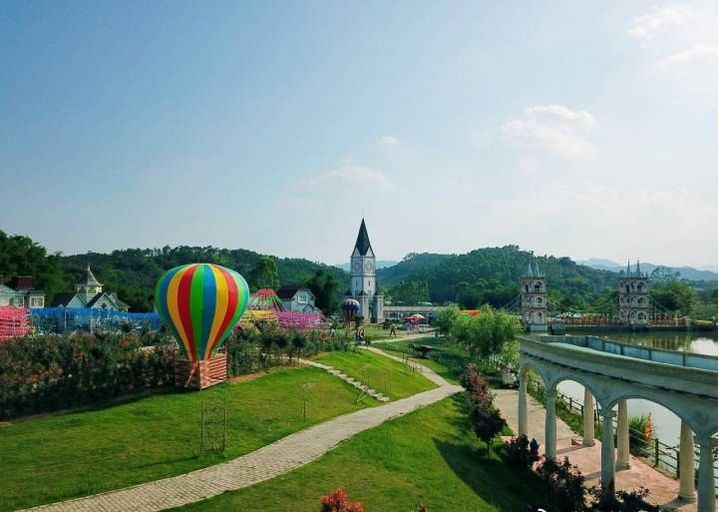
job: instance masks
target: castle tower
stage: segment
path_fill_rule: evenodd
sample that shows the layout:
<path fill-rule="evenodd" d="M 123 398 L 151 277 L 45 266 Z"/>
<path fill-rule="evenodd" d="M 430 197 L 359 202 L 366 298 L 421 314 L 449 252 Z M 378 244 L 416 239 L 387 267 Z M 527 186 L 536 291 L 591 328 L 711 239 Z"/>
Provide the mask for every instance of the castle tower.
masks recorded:
<path fill-rule="evenodd" d="M 619 303 L 620 323 L 627 325 L 635 325 L 646 326 L 649 322 L 649 298 L 650 282 L 648 274 L 641 272 L 639 261 L 637 261 L 636 268 L 632 270 L 628 261 L 626 271 L 622 274 L 620 274 L 618 299 Z"/>
<path fill-rule="evenodd" d="M 99 293 L 102 293 L 102 285 L 96 278 L 92 272 L 88 263 L 84 279 L 79 282 L 75 286 L 76 293 L 82 296 L 88 302 Z"/>
<path fill-rule="evenodd" d="M 522 319 L 523 323 L 527 326 L 530 332 L 545 332 L 547 329 L 547 301 L 546 278 L 544 274 L 539 268 L 536 262 L 533 269 L 531 261 L 524 276 L 521 279 L 521 297 Z"/>
<path fill-rule="evenodd" d="M 358 315 L 363 317 L 365 321 L 370 320 L 377 322 L 383 320 L 383 296 L 377 293 L 375 272 L 376 266 L 375 256 L 370 243 L 364 219 L 362 219 L 355 246 L 351 256 L 351 296 L 360 302 L 360 308 Z"/>

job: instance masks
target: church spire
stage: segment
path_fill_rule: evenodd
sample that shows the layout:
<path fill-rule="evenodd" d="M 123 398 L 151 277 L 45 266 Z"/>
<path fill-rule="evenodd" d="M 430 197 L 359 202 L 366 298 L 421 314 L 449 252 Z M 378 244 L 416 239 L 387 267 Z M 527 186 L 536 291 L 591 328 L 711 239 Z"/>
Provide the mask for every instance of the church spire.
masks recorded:
<path fill-rule="evenodd" d="M 359 254 L 363 256 L 367 254 L 371 247 L 365 223 L 364 218 L 362 218 L 361 225 L 358 234 L 356 242 L 355 247 Z"/>

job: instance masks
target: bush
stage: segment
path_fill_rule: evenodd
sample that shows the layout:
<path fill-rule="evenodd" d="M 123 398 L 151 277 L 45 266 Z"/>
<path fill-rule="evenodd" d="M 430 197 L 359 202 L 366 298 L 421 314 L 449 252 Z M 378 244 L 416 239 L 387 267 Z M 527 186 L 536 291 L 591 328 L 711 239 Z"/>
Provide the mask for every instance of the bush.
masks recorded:
<path fill-rule="evenodd" d="M 631 417 L 629 421 L 630 440 L 630 452 L 634 455 L 646 456 L 649 445 L 644 435 L 646 431 L 648 420 L 647 416 L 643 415 L 638 417 Z"/>
<path fill-rule="evenodd" d="M 0 419 L 7 419 L 30 414 L 95 403 L 105 399 L 138 392 L 143 389 L 172 384 L 174 377 L 173 364 L 175 349 L 166 339 L 151 334 L 109 333 L 93 334 L 49 335 L 11 339 L 0 346 Z"/>
<path fill-rule="evenodd" d="M 465 395 L 469 413 L 469 419 L 476 436 L 486 443 L 487 448 L 486 455 L 490 454 L 492 441 L 502 430 L 506 424 L 499 412 L 493 405 L 494 396 L 488 391 L 488 383 L 476 369 L 475 364 L 469 364 L 460 380 L 466 391 Z"/>
<path fill-rule="evenodd" d="M 505 452 L 505 462 L 518 471 L 529 471 L 539 459 L 539 445 L 534 438 L 530 442 L 526 435 L 522 435 L 512 439 L 505 445 L 504 454 Z"/>
<path fill-rule="evenodd" d="M 322 497 L 322 506 L 319 512 L 365 512 L 365 508 L 361 502 L 352 503 L 346 492 L 342 487 L 330 494 Z"/>
<path fill-rule="evenodd" d="M 660 508 L 645 501 L 649 494 L 649 490 L 644 488 L 638 490 L 626 491 L 622 490 L 612 493 L 600 487 L 594 487 L 589 491 L 592 498 L 592 511 L 601 512 L 659 512 Z"/>
<path fill-rule="evenodd" d="M 544 481 L 551 491 L 555 499 L 557 506 L 556 510 L 563 512 L 583 512 L 587 510 L 585 499 L 585 490 L 584 486 L 585 478 L 576 466 L 573 466 L 566 457 L 560 464 L 555 459 L 545 458 L 543 463 L 537 469 L 537 473 L 542 481 Z"/>

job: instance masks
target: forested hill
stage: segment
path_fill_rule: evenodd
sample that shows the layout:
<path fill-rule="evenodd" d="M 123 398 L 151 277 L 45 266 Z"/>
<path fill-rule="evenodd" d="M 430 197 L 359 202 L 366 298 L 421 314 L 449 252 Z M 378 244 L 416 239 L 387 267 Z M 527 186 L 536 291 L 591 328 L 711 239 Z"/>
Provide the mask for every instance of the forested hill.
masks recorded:
<path fill-rule="evenodd" d="M 179 265 L 195 262 L 215 263 L 235 270 L 245 277 L 252 288 L 257 288 L 266 286 L 276 288 L 280 286 L 305 283 L 314 276 L 319 269 L 324 269 L 338 280 L 343 291 L 349 286 L 349 278 L 347 273 L 334 267 L 302 259 L 267 256 L 245 249 L 221 249 L 213 247 L 196 247 L 181 246 L 173 248 L 167 247 L 160 249 L 132 249 L 116 250 L 109 254 L 93 253 L 60 257 L 60 265 L 66 282 L 70 285 L 83 275 L 87 264 L 91 265 L 93 272 L 109 291 L 116 291 L 121 299 L 129 304 L 134 311 L 152 310 L 152 295 L 156 281 L 165 271 Z M 258 263 L 269 258 L 276 263 L 276 280 L 258 271 Z"/>
<path fill-rule="evenodd" d="M 251 287 L 274 287 L 293 284 L 305 284 L 321 269 L 339 281 L 336 290 L 343 292 L 349 287 L 349 275 L 338 268 L 302 259 L 269 257 L 246 249 L 222 249 L 211 247 L 165 247 L 161 249 L 130 249 L 116 250 L 109 254 L 93 253 L 66 256 L 47 253 L 46 249 L 28 237 L 18 235 L 9 236 L 0 230 L 0 280 L 11 286 L 17 276 L 25 275 L 34 276 L 34 287 L 45 290 L 47 304 L 52 305 L 57 294 L 73 291 L 75 283 L 83 276 L 87 265 L 91 265 L 94 274 L 108 292 L 116 292 L 123 301 L 130 305 L 131 311 L 148 311 L 152 309 L 154 286 L 161 275 L 171 268 L 179 265 L 196 262 L 216 263 L 236 270 L 246 278 Z"/>
<path fill-rule="evenodd" d="M 534 257 L 532 253 L 521 250 L 516 245 L 497 248 L 483 248 L 459 255 L 420 254 L 410 255 L 396 266 L 380 270 L 377 275 L 381 285 L 389 289 L 401 282 L 426 282 L 430 301 L 437 303 L 448 301 L 458 301 L 468 308 L 486 302 L 500 307 L 519 295 L 519 278 L 526 272 L 529 261 L 536 261 L 546 275 L 550 294 L 558 301 L 580 304 L 591 301 L 617 288 L 617 274 L 580 265 L 566 257 L 558 258 L 551 256 Z"/>

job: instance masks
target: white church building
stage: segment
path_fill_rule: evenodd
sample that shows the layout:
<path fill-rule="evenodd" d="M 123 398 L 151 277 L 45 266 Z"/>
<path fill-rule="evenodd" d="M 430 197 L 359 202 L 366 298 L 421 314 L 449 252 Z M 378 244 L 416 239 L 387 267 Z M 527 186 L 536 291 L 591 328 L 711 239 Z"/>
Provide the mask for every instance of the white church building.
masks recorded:
<path fill-rule="evenodd" d="M 370 243 L 364 219 L 362 219 L 355 246 L 351 256 L 351 281 L 350 296 L 358 301 L 360 305 L 357 315 L 363 317 L 365 321 L 380 322 L 384 321 L 384 297 L 377 292 L 376 277 L 376 258 Z"/>

